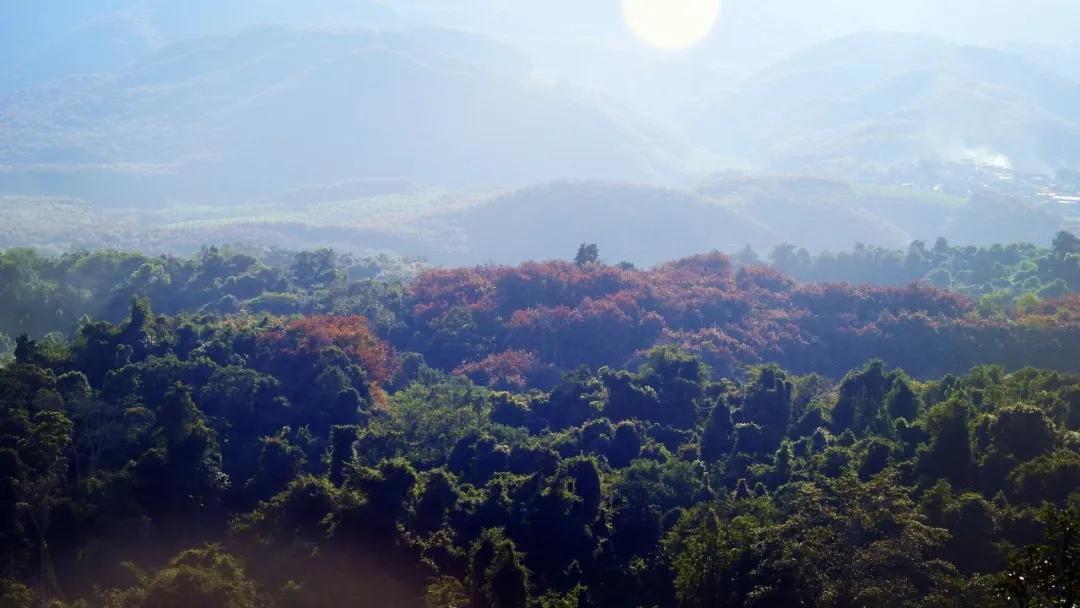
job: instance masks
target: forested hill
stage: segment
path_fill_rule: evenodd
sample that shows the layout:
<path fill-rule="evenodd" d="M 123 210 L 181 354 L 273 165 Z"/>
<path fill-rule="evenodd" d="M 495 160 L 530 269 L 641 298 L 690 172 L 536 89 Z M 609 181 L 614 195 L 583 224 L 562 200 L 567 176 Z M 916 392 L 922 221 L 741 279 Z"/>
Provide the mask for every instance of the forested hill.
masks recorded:
<path fill-rule="evenodd" d="M 5 329 L 65 327 L 38 340 L 20 335 L 0 372 L 0 604 L 68 608 L 419 606 L 445 607 L 720 606 L 1061 606 L 1080 601 L 1076 557 L 1080 549 L 1080 374 L 984 364 L 961 374 L 931 377 L 979 361 L 1070 368 L 1080 352 L 1070 298 L 995 319 L 980 318 L 969 299 L 931 287 L 879 288 L 795 283 L 775 270 L 751 266 L 735 270 L 727 257 L 712 253 L 642 270 L 600 264 L 595 247 L 583 246 L 575 261 L 426 271 L 409 283 L 393 278 L 398 270 L 318 252 L 267 259 L 215 248 L 193 261 L 110 252 L 41 259 L 25 251 L 6 252 L 2 267 Z M 118 323 L 77 317 L 103 300 Z"/>
<path fill-rule="evenodd" d="M 957 44 L 927 36 L 878 32 L 858 34 L 831 40 L 785 59 L 746 80 L 734 94 L 721 96 L 703 108 L 688 129 L 715 149 L 741 158 L 745 155 L 766 166 L 822 172 L 860 165 L 894 165 L 918 158 L 948 160 L 977 159 L 979 163 L 1035 171 L 1076 162 L 1079 85 L 1010 51 Z"/>
<path fill-rule="evenodd" d="M 266 26 L 169 44 L 120 69 L 71 77 L 4 92 L 0 73 L 0 161 L 5 171 L 0 193 L 72 197 L 102 205 L 140 205 L 147 200 L 235 204 L 295 189 L 369 178 L 403 178 L 441 186 L 520 184 L 565 177 L 617 178 L 654 171 L 652 139 L 571 86 L 551 87 L 530 78 L 530 60 L 514 49 L 483 36 L 429 27 L 394 31 Z"/>
<path fill-rule="evenodd" d="M 6 312 L 0 320 L 0 339 L 9 354 L 19 333 L 62 347 L 92 320 L 122 321 L 133 298 L 147 298 L 157 313 L 251 317 L 303 314 L 364 315 L 376 333 L 400 351 L 418 353 L 434 368 L 466 374 L 480 383 L 500 387 L 537 383 L 545 387 L 562 372 L 584 365 L 589 367 L 638 365 L 642 353 L 657 345 L 674 345 L 698 356 L 721 374 L 731 374 L 755 364 L 776 363 L 798 373 L 818 372 L 835 378 L 874 356 L 923 378 L 966 371 L 977 364 L 1001 364 L 1012 370 L 1027 365 L 1080 372 L 1080 359 L 1069 356 L 1078 344 L 1075 256 L 1064 250 L 1074 243 L 1062 234 L 1053 253 L 1028 246 L 1012 246 L 976 256 L 967 250 L 913 249 L 904 262 L 916 265 L 912 252 L 927 254 L 916 263 L 929 280 L 891 287 L 844 283 L 798 283 L 775 269 L 715 253 L 699 255 L 641 270 L 625 265 L 610 266 L 594 259 L 439 269 L 400 259 L 361 259 L 324 250 L 297 253 L 210 248 L 194 259 L 108 251 L 44 257 L 22 249 L 0 253 L 0 299 Z M 966 254 L 982 272 L 957 271 L 957 279 L 979 280 L 1011 295 L 977 299 L 934 287 L 930 283 Z M 784 266 L 803 257 L 774 255 L 774 263 Z M 852 261 L 870 264 L 868 255 Z M 1007 267 L 997 259 L 1016 259 Z M 1023 256 L 1044 255 L 1034 262 Z M 794 266 L 802 274 L 811 266 Z"/>
<path fill-rule="evenodd" d="M 813 282 L 847 282 L 897 286 L 917 281 L 923 281 L 979 299 L 981 308 L 1004 313 L 1009 306 L 1030 306 L 1043 300 L 1057 298 L 1080 289 L 1080 240 L 1073 233 L 1062 231 L 1055 236 L 1049 247 L 1026 243 L 980 247 L 972 246 L 952 246 L 942 237 L 931 246 L 916 240 L 905 251 L 861 245 L 849 252 L 812 254 L 791 245 L 780 245 L 767 255 L 771 265 L 799 280 Z M 761 263 L 756 253 L 748 249 L 736 257 L 739 262 L 749 264 Z"/>

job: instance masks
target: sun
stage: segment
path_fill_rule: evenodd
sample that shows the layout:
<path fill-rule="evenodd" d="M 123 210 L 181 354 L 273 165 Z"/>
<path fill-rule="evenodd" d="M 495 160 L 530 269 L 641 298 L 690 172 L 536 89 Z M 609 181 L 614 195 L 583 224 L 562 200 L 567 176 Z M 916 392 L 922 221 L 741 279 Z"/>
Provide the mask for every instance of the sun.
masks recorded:
<path fill-rule="evenodd" d="M 625 22 L 640 39 L 652 46 L 662 50 L 681 50 L 694 45 L 706 37 L 712 30 L 720 16 L 721 0 L 622 0 L 622 11 Z"/>

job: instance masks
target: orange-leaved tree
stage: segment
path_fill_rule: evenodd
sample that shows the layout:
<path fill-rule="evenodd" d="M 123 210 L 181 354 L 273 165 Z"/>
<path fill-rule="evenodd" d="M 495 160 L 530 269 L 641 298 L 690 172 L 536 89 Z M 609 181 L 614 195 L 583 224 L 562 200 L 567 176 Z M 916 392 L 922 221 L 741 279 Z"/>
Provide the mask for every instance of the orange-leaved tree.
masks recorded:
<path fill-rule="evenodd" d="M 370 329 L 367 319 L 361 315 L 345 316 L 316 315 L 302 317 L 289 321 L 285 326 L 281 338 L 287 344 L 287 348 L 297 353 L 313 353 L 331 346 L 337 347 L 350 356 L 358 360 L 373 382 L 378 385 L 384 385 L 392 379 L 397 370 L 398 361 L 392 347 L 378 338 Z"/>

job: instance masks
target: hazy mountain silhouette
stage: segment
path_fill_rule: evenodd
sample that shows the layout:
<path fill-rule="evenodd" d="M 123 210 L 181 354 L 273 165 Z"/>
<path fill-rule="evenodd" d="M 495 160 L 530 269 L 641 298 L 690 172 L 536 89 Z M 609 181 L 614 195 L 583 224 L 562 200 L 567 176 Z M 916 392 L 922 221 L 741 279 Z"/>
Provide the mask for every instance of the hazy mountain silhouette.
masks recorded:
<path fill-rule="evenodd" d="M 693 120 L 690 131 L 719 153 L 746 163 L 785 169 L 821 168 L 830 164 L 843 168 L 852 164 L 910 162 L 924 159 L 947 161 L 970 160 L 1042 172 L 1080 163 L 1080 85 L 1014 53 L 984 48 L 956 45 L 927 36 L 874 33 L 846 37 L 809 49 L 749 79 L 738 92 L 713 102 Z"/>
<path fill-rule="evenodd" d="M 520 184 L 556 178 L 616 178 L 645 175 L 651 165 L 646 137 L 568 86 L 549 86 L 530 79 L 528 59 L 507 47 L 475 35 L 435 29 L 388 32 L 289 28 L 275 26 L 167 45 L 127 68 L 109 74 L 69 77 L 0 97 L 0 189 L 8 193 L 77 196 L 104 202 L 177 201 L 230 202 L 295 188 L 357 179 L 401 178 L 439 185 Z"/>

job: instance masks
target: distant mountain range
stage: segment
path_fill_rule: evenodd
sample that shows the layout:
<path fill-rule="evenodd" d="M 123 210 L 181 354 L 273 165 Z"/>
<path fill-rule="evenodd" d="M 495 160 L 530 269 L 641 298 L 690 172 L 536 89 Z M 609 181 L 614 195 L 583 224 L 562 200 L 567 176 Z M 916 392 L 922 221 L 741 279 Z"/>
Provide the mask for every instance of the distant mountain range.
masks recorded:
<path fill-rule="evenodd" d="M 1080 85 L 1016 53 L 951 44 L 935 38 L 914 35 L 875 33 L 845 37 L 810 49 L 772 67 L 745 82 L 737 92 L 711 102 L 691 120 L 688 130 L 705 146 L 744 165 L 791 171 L 842 171 L 854 165 L 881 164 L 927 160 L 952 162 L 968 159 L 981 163 L 1007 166 L 1026 171 L 1046 172 L 1080 165 Z"/>
<path fill-rule="evenodd" d="M 63 77 L 111 72 L 131 66 L 153 51 L 172 43 L 203 37 L 230 33 L 273 23 L 289 24 L 294 27 L 361 26 L 370 29 L 390 29 L 416 26 L 422 23 L 403 16 L 388 3 L 377 0 L 256 0 L 186 0 L 179 2 L 168 0 L 11 0 L 4 3 L 0 30 L 0 91 L 24 88 Z"/>
<path fill-rule="evenodd" d="M 979 194 L 968 200 L 930 196 L 916 191 L 868 190 L 835 180 L 726 174 L 715 177 L 694 191 L 615 182 L 563 181 L 503 192 L 469 194 L 434 191 L 392 181 L 354 182 L 323 188 L 300 189 L 243 206 L 166 208 L 159 211 L 103 210 L 92 205 L 64 199 L 0 197 L 0 248 L 30 245 L 58 253 L 72 249 L 112 247 L 191 254 L 205 244 L 244 243 L 298 250 L 326 247 L 363 254 L 390 253 L 423 258 L 434 264 L 516 263 L 527 260 L 573 257 L 580 243 L 596 243 L 607 262 L 628 261 L 642 267 L 702 251 L 719 250 L 733 254 L 749 244 L 763 257 L 780 243 L 791 243 L 814 252 L 848 250 L 856 243 L 902 249 L 915 239 L 931 244 L 941 235 L 953 244 L 980 245 L 1016 241 L 1046 243 L 1063 227 L 1063 218 L 1050 203 L 1037 203 L 1007 196 Z"/>
<path fill-rule="evenodd" d="M 0 194 L 76 197 L 98 203 L 240 203 L 296 189 L 357 180 L 390 179 L 444 187 L 518 186 L 558 179 L 649 181 L 673 185 L 722 167 L 844 177 L 857 168 L 923 161 L 971 161 L 1038 172 L 1080 167 L 1080 85 L 1045 66 L 1036 49 L 1006 51 L 956 45 L 925 36 L 876 33 L 846 37 L 806 50 L 733 87 L 702 87 L 734 90 L 700 104 L 685 123 L 686 138 L 667 132 L 565 83 L 548 84 L 533 78 L 530 59 L 509 46 L 478 34 L 410 26 L 383 4 L 373 3 L 364 13 L 367 22 L 386 25 L 381 29 L 337 29 L 270 26 L 164 44 L 159 31 L 133 11 L 112 13 L 61 35 L 32 61 L 16 62 L 10 72 L 56 78 L 0 94 Z"/>
<path fill-rule="evenodd" d="M 492 261 L 503 263 L 571 256 L 581 242 L 598 243 L 605 260 L 613 263 L 624 259 L 645 266 L 699 251 L 718 250 L 733 253 L 748 245 L 764 256 L 778 243 L 795 243 L 812 251 L 845 250 L 858 243 L 899 248 L 917 239 L 931 242 L 940 235 L 956 243 L 987 245 L 1012 239 L 1043 243 L 1061 228 L 1061 218 L 1044 205 L 1038 206 L 1009 197 L 982 195 L 948 204 L 914 193 L 857 191 L 842 181 L 733 174 L 718 176 L 692 191 L 619 183 L 591 182 L 560 182 L 516 191 L 443 213 L 398 217 L 395 223 L 412 228 L 399 241 L 385 244 L 391 249 L 425 257 L 437 263 L 468 264 Z M 377 238 L 375 233 L 367 232 L 358 242 Z"/>
<path fill-rule="evenodd" d="M 866 168 L 958 161 L 1041 172 L 1080 167 L 1080 84 L 1066 76 L 1069 61 L 1036 47 L 998 50 L 958 45 L 923 36 L 879 33 L 845 37 L 804 51 L 740 83 L 701 87 L 704 100 L 682 125 L 655 126 L 618 108 L 617 101 L 537 78 L 530 57 L 485 35 L 419 26 L 382 3 L 358 3 L 352 9 L 368 29 L 269 25 L 190 39 L 181 25 L 163 31 L 160 15 L 172 5 L 155 0 L 141 9 L 158 11 L 156 21 L 127 9 L 79 22 L 0 72 L 0 205 L 31 224 L 64 214 L 46 234 L 71 247 L 114 242 L 131 248 L 139 230 L 170 241 L 166 248 L 185 250 L 204 242 L 257 239 L 295 248 L 331 243 L 344 248 L 390 250 L 456 264 L 566 256 L 582 242 L 598 242 L 608 260 L 646 264 L 714 248 L 730 251 L 749 243 L 762 252 L 785 240 L 813 250 L 849 248 L 855 241 L 891 247 L 943 235 L 962 243 L 1027 240 L 1041 242 L 1063 225 L 1063 212 L 1038 202 L 981 195 L 972 187 L 942 204 L 934 192 L 870 190 L 847 179 Z M 47 243 L 21 225 L 0 226 L 0 245 Z M 238 4 L 231 23 L 247 23 Z M 333 14 L 337 0 L 319 0 Z M 750 171 L 725 174 L 730 165 Z M 291 10 L 275 0 L 281 16 Z"/>
<path fill-rule="evenodd" d="M 73 196 L 106 203 L 235 202 L 296 188 L 359 179 L 401 178 L 442 185 L 521 184 L 564 177 L 618 178 L 630 175 L 659 175 L 648 134 L 611 114 L 569 86 L 549 86 L 529 78 L 529 61 L 512 49 L 475 35 L 434 29 L 388 32 L 289 28 L 275 26 L 167 45 L 131 66 L 112 73 L 69 77 L 2 95 L 0 105 L 0 193 Z"/>

